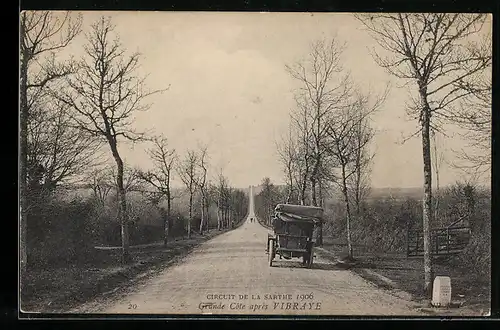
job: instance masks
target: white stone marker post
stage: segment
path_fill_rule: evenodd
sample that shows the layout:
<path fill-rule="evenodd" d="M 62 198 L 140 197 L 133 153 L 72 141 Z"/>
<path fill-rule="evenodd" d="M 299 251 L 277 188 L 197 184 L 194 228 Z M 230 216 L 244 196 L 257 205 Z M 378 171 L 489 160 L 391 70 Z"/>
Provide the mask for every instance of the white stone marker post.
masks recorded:
<path fill-rule="evenodd" d="M 436 307 L 448 307 L 451 303 L 451 281 L 450 277 L 444 276 L 436 276 L 434 280 L 433 287 L 433 291 L 431 304 Z"/>

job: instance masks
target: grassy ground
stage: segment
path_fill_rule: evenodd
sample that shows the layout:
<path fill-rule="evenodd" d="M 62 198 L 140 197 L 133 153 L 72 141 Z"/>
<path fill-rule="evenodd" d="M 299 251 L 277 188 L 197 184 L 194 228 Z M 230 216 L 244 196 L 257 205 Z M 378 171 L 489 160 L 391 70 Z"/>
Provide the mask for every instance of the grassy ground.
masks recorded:
<path fill-rule="evenodd" d="M 120 263 L 120 249 L 96 250 L 94 259 L 92 263 L 76 265 L 65 265 L 64 267 L 30 270 L 22 280 L 21 301 L 21 309 L 25 312 L 62 312 L 67 311 L 104 293 L 117 290 L 128 285 L 146 273 L 161 270 L 190 252 L 195 246 L 228 230 L 218 231 L 214 229 L 202 236 L 195 234 L 189 239 L 172 240 L 165 248 L 161 242 L 141 246 L 131 247 L 131 255 L 134 261 L 129 265 L 123 267 Z"/>
<path fill-rule="evenodd" d="M 410 293 L 412 300 L 421 302 L 423 307 L 428 307 L 429 301 L 422 291 L 424 280 L 422 258 L 407 258 L 405 253 L 377 253 L 369 252 L 367 247 L 355 246 L 353 252 L 355 260 L 350 267 L 352 271 L 386 289 L 395 289 Z M 452 305 L 464 311 L 469 311 L 479 315 L 490 310 L 491 278 L 478 275 L 471 269 L 462 268 L 456 258 L 448 259 L 435 259 L 433 264 L 435 275 L 450 276 L 452 286 Z M 325 241 L 323 248 L 334 253 L 341 259 L 346 257 L 345 246 Z"/>

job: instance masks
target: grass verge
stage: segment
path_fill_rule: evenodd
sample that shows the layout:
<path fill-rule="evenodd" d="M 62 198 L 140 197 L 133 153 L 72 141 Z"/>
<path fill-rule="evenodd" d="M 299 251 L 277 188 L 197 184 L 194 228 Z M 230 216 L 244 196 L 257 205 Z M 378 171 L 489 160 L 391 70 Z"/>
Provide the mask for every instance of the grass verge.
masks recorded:
<path fill-rule="evenodd" d="M 137 279 L 164 269 L 188 254 L 198 245 L 214 237 L 229 231 L 229 229 L 219 231 L 215 229 L 203 235 L 194 234 L 191 239 L 173 240 L 165 248 L 161 242 L 135 247 L 131 247 L 130 251 L 133 262 L 125 267 L 120 264 L 120 249 L 96 250 L 92 263 L 77 265 L 68 265 L 57 268 L 35 269 L 28 272 L 22 280 L 21 301 L 21 310 L 26 313 L 64 313 L 101 295 L 125 289 L 132 286 Z"/>
<path fill-rule="evenodd" d="M 402 298 L 416 302 L 421 306 L 423 311 L 429 314 L 480 316 L 489 313 L 491 302 L 490 294 L 491 290 L 490 278 L 476 274 L 473 270 L 462 267 L 457 259 L 453 257 L 445 259 L 435 259 L 433 264 L 435 276 L 450 276 L 452 286 L 452 308 L 431 308 L 429 299 L 423 293 L 422 287 L 424 282 L 423 263 L 422 258 L 407 258 L 406 254 L 396 253 L 382 253 L 366 252 L 366 248 L 354 248 L 354 261 L 346 263 L 348 269 L 381 288 Z M 327 253 L 321 253 L 322 248 L 318 250 L 319 254 L 324 257 L 336 259 L 336 261 L 344 260 L 346 256 L 345 248 L 340 245 L 326 244 L 322 247 Z"/>

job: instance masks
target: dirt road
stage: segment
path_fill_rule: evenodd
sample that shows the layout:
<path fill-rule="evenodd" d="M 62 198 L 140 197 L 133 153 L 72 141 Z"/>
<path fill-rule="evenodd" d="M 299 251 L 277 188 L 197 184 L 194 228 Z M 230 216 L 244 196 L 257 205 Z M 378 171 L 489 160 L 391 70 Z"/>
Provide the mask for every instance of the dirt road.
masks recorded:
<path fill-rule="evenodd" d="M 275 259 L 273 267 L 269 267 L 265 250 L 268 230 L 257 223 L 249 220 L 253 215 L 253 200 L 251 200 L 249 217 L 243 225 L 234 230 L 219 236 L 199 246 L 180 263 L 164 270 L 161 274 L 150 279 L 129 294 L 107 304 L 102 303 L 85 312 L 104 313 L 214 314 L 346 315 L 421 315 L 415 309 L 412 303 L 389 294 L 347 270 L 342 270 L 333 263 L 316 257 L 312 269 L 303 268 L 299 259 L 285 260 Z"/>

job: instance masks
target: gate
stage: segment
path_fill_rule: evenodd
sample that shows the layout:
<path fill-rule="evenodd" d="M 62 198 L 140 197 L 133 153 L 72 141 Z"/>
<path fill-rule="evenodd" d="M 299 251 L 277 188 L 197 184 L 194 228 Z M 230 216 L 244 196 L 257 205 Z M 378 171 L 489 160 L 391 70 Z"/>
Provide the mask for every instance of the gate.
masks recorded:
<path fill-rule="evenodd" d="M 471 233 L 470 227 L 466 226 L 456 227 L 449 227 L 433 229 L 431 231 L 431 255 L 436 256 L 457 254 L 463 251 L 468 244 L 470 239 Z M 419 257 L 424 255 L 423 232 L 422 230 L 414 231 L 408 231 L 407 242 L 407 257 Z"/>

